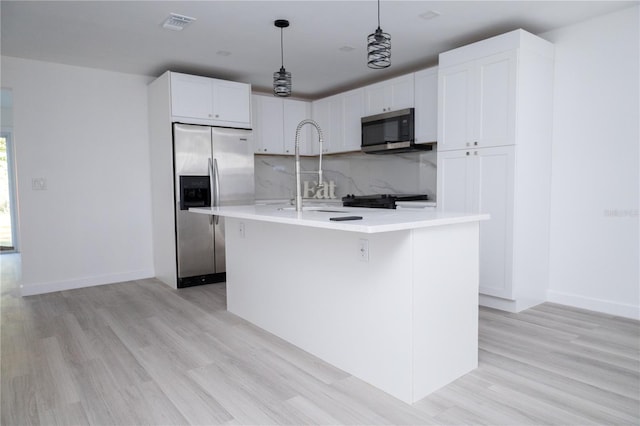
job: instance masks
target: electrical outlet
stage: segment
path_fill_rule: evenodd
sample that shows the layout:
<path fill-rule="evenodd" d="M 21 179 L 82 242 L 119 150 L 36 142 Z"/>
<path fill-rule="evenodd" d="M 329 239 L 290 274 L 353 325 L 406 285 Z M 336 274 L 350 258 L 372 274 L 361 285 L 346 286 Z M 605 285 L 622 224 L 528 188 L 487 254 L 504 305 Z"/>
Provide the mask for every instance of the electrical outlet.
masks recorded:
<path fill-rule="evenodd" d="M 369 244 L 367 239 L 360 239 L 359 242 L 358 252 L 359 254 L 359 258 L 361 261 L 368 262 L 369 260 Z"/>
<path fill-rule="evenodd" d="M 240 238 L 245 238 L 245 224 L 242 222 L 240 222 L 239 225 L 239 234 Z"/>

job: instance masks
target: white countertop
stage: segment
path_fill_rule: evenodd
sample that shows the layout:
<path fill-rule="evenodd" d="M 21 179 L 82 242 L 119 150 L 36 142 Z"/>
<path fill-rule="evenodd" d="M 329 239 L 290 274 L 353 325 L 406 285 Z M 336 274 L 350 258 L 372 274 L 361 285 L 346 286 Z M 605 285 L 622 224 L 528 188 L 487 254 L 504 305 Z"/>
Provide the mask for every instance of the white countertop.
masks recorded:
<path fill-rule="evenodd" d="M 296 212 L 294 207 L 287 205 L 240 205 L 234 206 L 203 208 L 189 208 L 190 212 L 251 220 L 337 230 L 366 233 L 374 233 L 396 231 L 488 220 L 490 215 L 484 214 L 467 214 L 447 213 L 432 211 L 416 211 L 368 208 L 342 207 L 331 205 L 325 207 L 316 205 L 306 206 L 304 211 Z M 361 216 L 362 220 L 340 221 L 331 221 L 330 218 L 341 216 Z"/>

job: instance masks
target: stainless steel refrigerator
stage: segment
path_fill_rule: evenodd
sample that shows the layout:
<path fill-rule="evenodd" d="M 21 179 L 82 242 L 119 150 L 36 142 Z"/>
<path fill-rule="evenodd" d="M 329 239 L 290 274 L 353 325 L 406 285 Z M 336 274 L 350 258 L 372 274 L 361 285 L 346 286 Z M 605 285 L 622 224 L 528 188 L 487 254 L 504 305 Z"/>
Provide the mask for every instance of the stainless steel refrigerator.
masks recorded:
<path fill-rule="evenodd" d="M 174 184 L 177 278 L 178 288 L 225 281 L 225 253 L 224 218 L 188 212 L 189 207 L 200 207 L 250 204 L 254 203 L 254 167 L 252 137 L 251 130 L 236 129 L 174 123 L 173 128 L 174 158 Z"/>

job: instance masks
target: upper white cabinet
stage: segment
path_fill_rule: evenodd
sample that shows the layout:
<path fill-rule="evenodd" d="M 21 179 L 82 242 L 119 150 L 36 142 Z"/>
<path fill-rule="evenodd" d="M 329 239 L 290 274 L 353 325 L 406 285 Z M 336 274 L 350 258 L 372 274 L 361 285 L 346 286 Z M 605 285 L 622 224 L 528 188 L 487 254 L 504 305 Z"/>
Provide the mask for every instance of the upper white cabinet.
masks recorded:
<path fill-rule="evenodd" d="M 311 118 L 311 106 L 310 102 L 290 99 L 282 99 L 283 103 L 283 128 L 284 136 L 285 154 L 295 155 L 295 137 L 298 124 L 303 120 Z M 312 155 L 316 152 L 318 152 L 319 142 L 314 128 L 310 125 L 306 125 L 300 130 L 299 141 L 301 155 Z M 311 137 L 312 133 L 316 136 L 313 138 Z"/>
<path fill-rule="evenodd" d="M 360 131 L 361 133 L 360 120 L 364 113 L 364 89 L 360 88 L 325 98 L 312 102 L 312 116 L 322 129 L 324 134 L 324 149 L 323 153 L 336 153 L 354 151 L 359 151 L 361 144 Z"/>
<path fill-rule="evenodd" d="M 252 95 L 254 126 L 254 140 L 256 153 L 271 154 L 284 154 L 284 132 L 283 121 L 284 113 L 282 99 L 271 96 Z"/>
<path fill-rule="evenodd" d="M 438 94 L 438 67 L 433 67 L 414 73 L 415 99 L 415 137 L 416 143 L 431 143 L 437 141 Z"/>
<path fill-rule="evenodd" d="M 341 97 L 338 95 L 318 100 L 312 102 L 312 119 L 318 123 L 323 133 L 323 154 L 327 152 L 332 148 L 341 144 L 341 141 L 338 140 L 340 132 L 339 129 L 344 121 L 344 118 L 335 113 L 336 109 L 341 110 Z M 313 152 L 319 153 L 319 144 Z"/>
<path fill-rule="evenodd" d="M 439 81 L 439 117 L 438 133 L 439 150 L 461 149 L 479 147 L 503 146 L 515 143 L 515 119 L 517 56 L 516 49 L 459 64 L 445 67 L 440 66 Z"/>
<path fill-rule="evenodd" d="M 360 88 L 342 94 L 343 104 L 344 109 L 343 114 L 344 120 L 342 138 L 342 145 L 336 152 L 361 151 L 361 119 L 365 114 L 364 89 Z"/>
<path fill-rule="evenodd" d="M 480 223 L 480 304 L 515 312 L 545 301 L 549 278 L 549 229 L 554 50 L 552 44 L 523 30 L 518 30 L 441 54 L 439 59 L 437 200 L 439 211 L 489 213 L 491 220 Z"/>
<path fill-rule="evenodd" d="M 370 85 L 365 87 L 365 116 L 372 115 L 407 108 L 414 107 L 414 73 L 390 79 L 383 82 Z"/>
<path fill-rule="evenodd" d="M 311 117 L 311 106 L 309 102 L 297 100 L 287 99 L 264 95 L 252 95 L 254 122 L 254 130 L 255 152 L 264 154 L 295 155 L 295 134 L 298 124 L 303 120 Z M 304 126 L 300 134 L 300 154 L 305 155 L 312 155 L 312 150 L 310 126 Z"/>
<path fill-rule="evenodd" d="M 224 126 L 242 128 L 251 128 L 251 86 L 248 84 L 171 72 L 170 76 L 171 94 L 171 113 L 173 121 L 178 121 L 186 123 Z"/>

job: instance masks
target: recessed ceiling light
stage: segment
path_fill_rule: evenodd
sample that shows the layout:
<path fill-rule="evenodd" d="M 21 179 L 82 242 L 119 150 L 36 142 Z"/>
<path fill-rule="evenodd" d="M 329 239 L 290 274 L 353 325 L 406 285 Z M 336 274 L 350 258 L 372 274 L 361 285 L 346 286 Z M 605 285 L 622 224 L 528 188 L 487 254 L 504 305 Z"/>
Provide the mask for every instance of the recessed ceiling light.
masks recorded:
<path fill-rule="evenodd" d="M 355 50 L 355 48 L 351 46 L 346 45 L 339 48 L 339 50 L 343 52 L 350 52 L 354 50 Z"/>
<path fill-rule="evenodd" d="M 442 13 L 433 10 L 429 10 L 429 11 L 419 15 L 422 19 L 429 20 L 434 19 L 440 16 L 441 14 Z"/>
<path fill-rule="evenodd" d="M 224 56 L 224 57 L 232 55 L 231 54 L 231 52 L 222 50 L 221 51 L 217 51 L 216 54 L 220 56 Z"/>
<path fill-rule="evenodd" d="M 180 31 L 184 29 L 189 24 L 196 20 L 196 18 L 186 16 L 174 13 L 170 13 L 170 16 L 163 22 L 162 26 L 163 28 L 175 31 Z"/>

